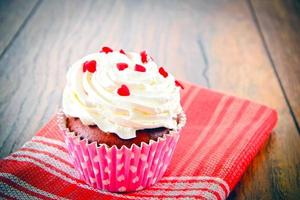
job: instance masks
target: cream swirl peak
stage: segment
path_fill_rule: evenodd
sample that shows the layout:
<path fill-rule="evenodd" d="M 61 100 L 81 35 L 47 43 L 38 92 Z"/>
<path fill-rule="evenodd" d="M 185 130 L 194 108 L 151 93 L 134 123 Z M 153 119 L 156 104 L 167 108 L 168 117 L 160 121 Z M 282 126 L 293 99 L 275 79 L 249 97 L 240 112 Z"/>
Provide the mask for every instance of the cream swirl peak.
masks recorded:
<path fill-rule="evenodd" d="M 104 52 L 91 54 L 79 60 L 70 67 L 67 76 L 67 83 L 63 95 L 63 111 L 68 116 L 81 118 L 80 119 L 84 125 L 97 125 L 102 131 L 116 133 L 121 139 L 128 139 L 136 137 L 136 130 L 161 127 L 177 130 L 178 126 L 177 119 L 179 114 L 183 112 L 180 102 L 180 83 L 176 81 L 172 75 L 167 73 L 162 67 L 158 67 L 148 55 L 144 51 L 140 54 L 136 53 L 127 53 L 115 51 L 111 52 Z"/>

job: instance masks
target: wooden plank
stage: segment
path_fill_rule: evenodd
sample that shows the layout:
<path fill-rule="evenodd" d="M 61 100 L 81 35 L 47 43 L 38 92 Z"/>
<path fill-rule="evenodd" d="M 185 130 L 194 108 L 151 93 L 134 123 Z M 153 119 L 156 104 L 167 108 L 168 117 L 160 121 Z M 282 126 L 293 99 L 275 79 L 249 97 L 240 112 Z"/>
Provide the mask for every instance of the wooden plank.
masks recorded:
<path fill-rule="evenodd" d="M 117 49 L 122 48 L 136 51 L 147 49 L 157 62 L 164 66 L 176 76 L 200 84 L 252 99 L 270 105 L 279 111 L 280 121 L 268 144 L 254 161 L 234 193 L 232 198 L 240 199 L 263 198 L 270 199 L 280 197 L 287 197 L 296 191 L 299 178 L 296 167 L 299 163 L 300 153 L 298 147 L 300 141 L 294 124 L 283 95 L 251 15 L 250 9 L 245 1 L 180 1 L 175 3 L 167 1 L 147 1 L 143 2 L 129 1 L 44 1 L 0 61 L 0 158 L 21 146 L 25 141 L 29 140 L 38 129 L 45 123 L 61 105 L 61 96 L 65 81 L 65 74 L 68 66 L 84 55 L 98 50 L 100 46 L 105 44 Z"/>
<path fill-rule="evenodd" d="M 0 1 L 0 28 L 1 26 L 0 35 L 0 56 L 2 53 L 9 44 L 13 39 L 18 32 L 18 31 L 24 24 L 29 15 L 32 11 L 37 3 L 37 0 L 24 1 L 20 0 L 4 0 Z"/>
<path fill-rule="evenodd" d="M 250 6 L 252 5 L 254 11 L 254 15 L 257 19 L 257 24 L 262 34 L 263 41 L 269 50 L 270 56 L 275 72 L 280 79 L 282 86 L 286 93 L 286 97 L 290 104 L 292 114 L 294 115 L 294 119 L 299 131 L 300 115 L 300 106 L 299 102 L 300 96 L 300 10 L 299 1 L 290 0 L 284 1 L 280 0 L 266 1 L 253 0 Z"/>
<path fill-rule="evenodd" d="M 233 4 L 229 4 L 225 3 L 217 5 L 225 10 L 220 9 L 217 16 L 212 15 L 215 21 L 209 20 L 210 24 L 208 28 L 215 31 L 203 32 L 205 44 L 204 46 L 208 56 L 209 67 L 208 72 L 208 76 L 212 87 L 261 102 L 275 108 L 279 113 L 279 121 L 277 127 L 273 133 L 269 142 L 262 152 L 254 161 L 243 178 L 240 184 L 236 189 L 233 198 L 242 199 L 288 199 L 296 196 L 299 190 L 298 185 L 299 179 L 298 168 L 300 160 L 300 152 L 298 147 L 300 143 L 298 132 L 290 113 L 279 84 L 275 75 L 263 44 L 251 16 L 251 11 L 246 3 L 241 2 Z"/>

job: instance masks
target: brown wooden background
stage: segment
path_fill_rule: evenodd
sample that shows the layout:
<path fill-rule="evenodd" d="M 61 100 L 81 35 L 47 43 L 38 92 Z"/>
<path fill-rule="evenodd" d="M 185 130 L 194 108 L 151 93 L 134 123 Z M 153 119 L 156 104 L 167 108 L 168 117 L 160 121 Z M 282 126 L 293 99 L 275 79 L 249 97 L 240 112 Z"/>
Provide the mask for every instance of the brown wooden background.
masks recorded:
<path fill-rule="evenodd" d="M 79 58 L 89 53 L 97 51 L 103 45 L 108 45 L 116 49 L 122 48 L 135 51 L 147 50 L 159 64 L 163 65 L 177 77 L 211 88 L 254 100 L 276 108 L 279 113 L 279 122 L 270 139 L 249 168 L 239 184 L 231 195 L 229 199 L 300 199 L 300 141 L 299 134 L 300 110 L 300 0 L 212 0 L 176 1 L 141 1 L 137 0 L 115 1 L 76 1 L 0 0 L 0 154 L 1 158 L 14 151 L 31 138 L 37 130 L 45 124 L 61 105 L 61 98 L 67 67 Z"/>

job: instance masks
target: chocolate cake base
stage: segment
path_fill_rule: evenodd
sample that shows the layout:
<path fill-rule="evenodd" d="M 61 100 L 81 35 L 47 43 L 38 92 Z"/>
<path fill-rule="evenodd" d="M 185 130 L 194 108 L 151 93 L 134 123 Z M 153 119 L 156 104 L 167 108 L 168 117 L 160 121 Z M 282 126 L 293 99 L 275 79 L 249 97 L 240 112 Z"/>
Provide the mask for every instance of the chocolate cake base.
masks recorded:
<path fill-rule="evenodd" d="M 170 133 L 168 128 L 160 127 L 161 128 L 148 129 L 138 130 L 136 134 L 136 137 L 131 139 L 121 139 L 118 135 L 114 133 L 104 132 L 101 130 L 95 125 L 91 125 L 89 126 L 82 124 L 82 122 L 77 118 L 68 117 L 67 120 L 67 127 L 68 127 L 70 131 L 74 132 L 82 138 L 80 139 L 86 138 L 89 142 L 93 142 L 96 141 L 98 145 L 99 144 L 106 144 L 110 147 L 114 145 L 115 145 L 119 148 L 120 148 L 124 145 L 130 148 L 132 144 L 136 144 L 136 145 L 140 146 L 142 142 L 149 143 L 150 140 L 155 140 L 156 142 L 158 138 L 164 136 L 162 135 Z"/>

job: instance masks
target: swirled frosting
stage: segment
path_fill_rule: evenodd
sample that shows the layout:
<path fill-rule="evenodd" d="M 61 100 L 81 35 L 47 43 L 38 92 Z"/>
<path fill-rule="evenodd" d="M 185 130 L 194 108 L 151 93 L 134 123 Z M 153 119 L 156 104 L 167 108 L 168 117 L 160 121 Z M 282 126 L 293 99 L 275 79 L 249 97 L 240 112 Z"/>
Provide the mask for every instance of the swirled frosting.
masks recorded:
<path fill-rule="evenodd" d="M 146 63 L 142 63 L 140 54 L 136 53 L 129 53 L 123 54 L 117 51 L 109 53 L 95 53 L 87 56 L 74 63 L 69 69 L 67 75 L 67 83 L 63 95 L 63 111 L 68 116 L 81 118 L 80 119 L 84 125 L 96 125 L 105 132 L 111 132 L 116 133 L 121 139 L 128 139 L 136 137 L 136 130 L 161 127 L 177 130 L 178 126 L 177 119 L 179 114 L 183 112 L 180 102 L 180 88 L 176 86 L 174 77 L 170 74 L 166 77 L 159 73 L 159 68 L 148 55 Z M 93 73 L 82 69 L 85 61 L 96 60 L 96 71 Z M 131 94 L 127 96 L 118 95 L 118 90 L 122 85 L 126 85 Z M 128 68 L 120 70 L 117 67 L 117 63 L 128 63 Z M 146 70 L 145 72 L 135 71 L 136 64 L 142 65 Z"/>

